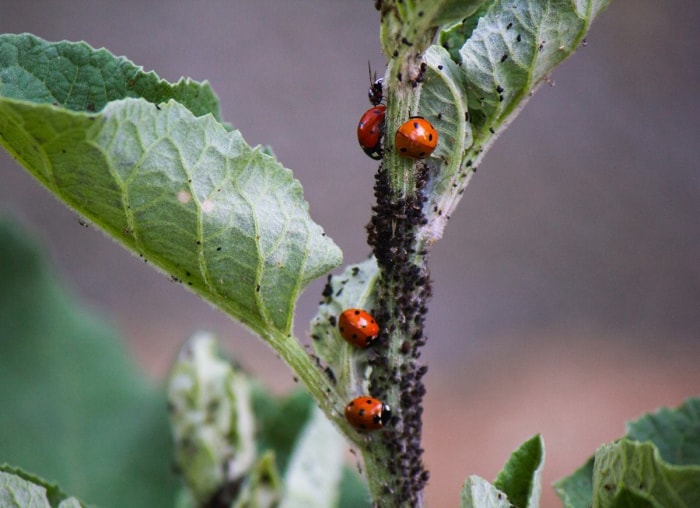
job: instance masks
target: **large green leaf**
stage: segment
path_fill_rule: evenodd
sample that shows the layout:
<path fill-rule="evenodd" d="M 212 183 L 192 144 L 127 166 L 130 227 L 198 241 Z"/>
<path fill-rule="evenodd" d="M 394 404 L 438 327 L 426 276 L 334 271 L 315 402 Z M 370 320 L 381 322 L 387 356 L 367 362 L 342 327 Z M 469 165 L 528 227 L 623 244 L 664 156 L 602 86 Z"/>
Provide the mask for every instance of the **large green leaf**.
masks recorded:
<path fill-rule="evenodd" d="M 153 72 L 147 73 L 124 57 L 116 57 L 104 49 L 95 50 L 85 43 L 51 43 L 29 34 L 0 34 L 0 96 L 36 103 L 47 103 L 74 111 L 96 112 L 102 110 L 107 103 L 124 98 L 143 98 L 152 103 L 165 102 L 172 99 L 184 105 L 197 117 L 209 113 L 220 119 L 218 101 L 212 89 L 206 82 L 201 84 L 185 78 L 174 85 L 162 80 Z"/>
<path fill-rule="evenodd" d="M 554 485 L 557 494 L 562 502 L 564 508 L 586 508 L 592 506 L 593 480 L 594 457 L 590 457 L 589 460 L 572 474 L 565 478 L 558 480 Z"/>
<path fill-rule="evenodd" d="M 656 412 L 644 416 L 635 421 L 628 423 L 627 428 L 628 432 L 626 438 L 640 442 L 652 441 L 657 447 L 662 458 L 673 465 L 700 465 L 700 398 L 690 398 L 676 409 L 662 408 Z"/>
<path fill-rule="evenodd" d="M 642 443 L 623 440 L 602 447 L 596 452 L 593 476 L 593 506 L 603 508 L 629 506 L 632 499 L 642 501 L 649 506 L 687 508 L 700 507 L 700 465 L 692 466 L 675 466 L 664 462 L 656 448 L 651 442 Z M 643 506 L 640 502 L 631 506 Z"/>
<path fill-rule="evenodd" d="M 307 284 L 341 262 L 340 250 L 310 218 L 300 185 L 287 170 L 261 148 L 247 145 L 238 131 L 230 131 L 215 118 L 216 103 L 209 87 L 187 81 L 171 86 L 103 50 L 96 51 L 81 43 L 46 43 L 30 36 L 0 35 L 0 142 L 34 177 L 74 209 L 107 231 L 110 235 L 264 337 L 289 333 L 296 298 Z"/>
<path fill-rule="evenodd" d="M 566 508 L 586 508 L 590 506 L 620 507 L 625 506 L 700 506 L 700 417 L 700 399 L 692 398 L 676 409 L 663 408 L 628 424 L 628 434 L 624 439 L 602 447 L 575 473 L 558 481 L 554 486 Z"/>
<path fill-rule="evenodd" d="M 176 483 L 171 471 L 172 450 L 169 438 L 164 395 L 149 384 L 136 370 L 115 336 L 86 311 L 79 308 L 71 297 L 58 284 L 33 245 L 12 225 L 3 219 L 0 224 L 0 390 L 0 460 L 33 472 L 49 480 L 58 482 L 62 488 L 88 502 L 106 506 L 163 507 L 172 505 Z"/>

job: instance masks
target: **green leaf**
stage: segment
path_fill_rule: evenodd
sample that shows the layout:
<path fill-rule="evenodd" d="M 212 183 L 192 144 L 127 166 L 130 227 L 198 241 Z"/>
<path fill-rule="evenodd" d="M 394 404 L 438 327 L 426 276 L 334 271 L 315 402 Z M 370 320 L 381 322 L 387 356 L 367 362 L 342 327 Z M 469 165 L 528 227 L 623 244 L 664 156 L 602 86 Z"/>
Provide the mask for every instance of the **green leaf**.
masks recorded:
<path fill-rule="evenodd" d="M 450 211 L 456 207 L 475 170 L 473 160 L 464 158 L 473 144 L 472 124 L 468 121 L 469 111 L 466 93 L 468 85 L 463 71 L 450 57 L 446 50 L 439 46 L 431 46 L 426 52 L 424 60 L 427 65 L 420 100 L 420 113 L 433 124 L 440 133 L 439 143 L 432 157 L 441 159 L 441 168 L 431 171 L 432 176 L 428 181 L 425 193 L 431 199 L 425 208 L 430 221 L 422 230 L 422 234 L 430 243 L 440 238 L 448 220 Z"/>
<path fill-rule="evenodd" d="M 119 79 L 148 80 L 143 73 L 106 52 L 93 50 L 82 44 L 26 44 L 22 38 L 3 36 L 0 47 L 7 71 L 3 76 L 0 92 L 0 141 L 31 174 L 67 204 L 108 232 L 111 236 L 268 340 L 293 340 L 286 337 L 291 328 L 295 300 L 307 284 L 341 262 L 340 250 L 310 218 L 300 183 L 261 148 L 247 145 L 238 131 L 230 132 L 211 115 L 197 116 L 193 113 L 198 97 L 173 91 L 194 89 L 205 95 L 208 87 L 184 83 L 165 90 L 180 99 L 182 94 L 191 101 L 157 104 L 166 85 L 152 87 L 152 97 L 120 98 L 123 93 L 102 92 L 105 97 L 97 97 L 95 77 L 126 66 Z M 72 99 L 65 88 L 78 89 L 87 99 Z M 101 87 L 111 87 L 112 81 L 98 82 Z M 18 89 L 29 90 L 18 100 Z M 150 89 L 145 85 L 131 94 Z"/>
<path fill-rule="evenodd" d="M 540 435 L 535 435 L 523 444 L 513 453 L 504 467 L 498 475 L 493 485 L 478 476 L 469 476 L 462 487 L 460 508 L 509 508 L 516 506 L 523 508 L 538 508 L 541 488 L 541 476 L 544 463 L 544 446 Z"/>
<path fill-rule="evenodd" d="M 609 4 L 611 0 L 581 0 L 574 2 L 567 0 L 525 0 L 518 2 L 506 0 L 496 0 L 479 20 L 478 24 L 460 50 L 460 63 L 464 70 L 468 83 L 467 92 L 472 120 L 475 127 L 485 134 L 484 130 L 500 127 L 511 120 L 530 96 L 532 90 L 542 83 L 551 70 L 576 50 L 587 32 L 591 22 Z"/>
<path fill-rule="evenodd" d="M 66 42 L 51 43 L 30 34 L 1 34 L 0 39 L 0 96 L 35 103 L 45 103 L 74 111 L 95 112 L 102 110 L 109 102 L 127 98 L 141 98 L 155 104 L 174 100 L 182 104 L 196 116 L 201 116 L 209 113 L 220 120 L 218 100 L 208 83 L 198 83 L 189 79 L 181 79 L 175 86 L 162 79 L 152 72 L 145 73 L 142 68 L 122 57 L 116 57 L 104 49 L 95 50 L 83 42 L 76 43 Z"/>
<path fill-rule="evenodd" d="M 312 320 L 310 333 L 314 349 L 320 360 L 326 364 L 327 368 L 326 372 L 334 383 L 341 398 L 347 400 L 361 393 L 368 393 L 365 387 L 368 351 L 359 350 L 346 342 L 341 336 L 337 327 L 337 319 L 344 310 L 350 308 L 361 308 L 370 311 L 375 305 L 375 288 L 379 275 L 379 270 L 375 258 L 371 257 L 361 263 L 349 266 L 339 275 L 329 276 L 328 281 L 323 293 L 324 299 L 321 303 L 317 314 Z"/>
<path fill-rule="evenodd" d="M 610 507 L 640 497 L 646 499 L 645 503 L 660 503 L 644 489 L 634 489 L 629 486 L 640 485 L 636 480 L 629 484 L 629 478 L 636 475 L 647 484 L 667 485 L 668 491 L 681 492 L 687 489 L 686 484 L 697 485 L 700 460 L 698 441 L 700 429 L 700 399 L 692 398 L 676 409 L 661 409 L 653 414 L 646 415 L 634 422 L 628 424 L 628 434 L 623 441 L 600 449 L 587 463 L 573 474 L 554 483 L 556 491 L 566 508 L 585 508 L 592 505 L 594 499 L 603 494 Z M 605 470 L 598 458 L 603 456 L 614 465 L 614 470 Z M 644 441 L 655 446 L 651 449 L 637 448 L 635 441 Z M 619 485 L 615 483 L 620 477 L 624 481 Z M 606 492 L 597 492 L 602 487 Z M 686 470 L 677 466 L 687 466 Z"/>
<path fill-rule="evenodd" d="M 541 477 L 544 464 L 544 445 L 540 435 L 536 435 L 524 443 L 513 453 L 504 467 L 498 475 L 493 485 L 507 495 L 511 503 L 522 508 L 538 508 L 541 489 Z"/>
<path fill-rule="evenodd" d="M 465 482 L 462 489 L 460 499 L 460 508 L 512 508 L 513 505 L 509 502 L 507 495 L 499 490 L 484 479 L 473 475 L 468 478 Z"/>
<path fill-rule="evenodd" d="M 677 409 L 661 408 L 656 413 L 648 414 L 633 422 L 627 424 L 627 438 L 638 442 L 652 441 L 657 447 L 662 458 L 671 464 L 678 465 L 700 465 L 700 398 L 690 398 Z"/>
<path fill-rule="evenodd" d="M 61 288 L 32 243 L 5 219 L 0 221 L 0 397 L 0 460 L 16 465 L 58 483 L 67 491 L 89 502 L 107 506 L 171 506 L 176 483 L 171 473 L 172 449 L 168 435 L 164 396 L 139 373 L 114 335 L 89 312 L 81 309 L 70 295 Z"/>
<path fill-rule="evenodd" d="M 253 409 L 257 422 L 257 436 L 258 449 L 261 454 L 267 450 L 274 450 L 277 469 L 282 472 L 286 471 L 290 458 L 300 434 L 311 418 L 314 405 L 312 400 L 308 393 L 303 390 L 296 390 L 284 398 L 275 398 L 259 385 L 253 385 L 252 398 Z"/>
<path fill-rule="evenodd" d="M 311 418 L 300 435 L 290 459 L 284 479 L 284 496 L 279 508 L 324 508 L 336 505 L 339 495 L 339 487 L 343 465 L 343 450 L 345 445 L 343 438 L 331 423 L 319 409 L 314 408 Z"/>
<path fill-rule="evenodd" d="M 338 508 L 370 508 L 372 505 L 368 488 L 366 481 L 353 469 L 347 466 L 343 468 L 340 486 L 340 498 L 338 504 Z"/>
<path fill-rule="evenodd" d="M 593 477 L 594 459 L 592 456 L 584 465 L 571 475 L 555 482 L 554 487 L 557 494 L 563 504 L 564 508 L 588 508 L 592 506 L 593 488 Z"/>
<path fill-rule="evenodd" d="M 431 177 L 427 187 L 428 202 L 424 208 L 429 221 L 419 234 L 429 243 L 441 237 L 448 218 L 458 203 L 470 178 L 492 144 L 509 123 L 513 121 L 539 85 L 546 81 L 553 69 L 576 50 L 586 34 L 594 18 L 608 6 L 611 0 L 524 0 L 517 2 L 509 0 L 495 0 L 484 4 L 471 16 L 441 33 L 439 39 L 442 45 L 428 48 L 423 59 L 427 66 L 420 92 L 417 112 L 431 121 L 440 133 L 439 146 L 427 162 Z"/>
<path fill-rule="evenodd" d="M 240 481 L 251 469 L 255 461 L 254 419 L 250 402 L 250 383 L 244 374 L 220 357 L 216 340 L 213 336 L 200 332 L 187 341 L 180 352 L 171 373 L 168 385 L 168 401 L 176 451 L 176 460 L 179 472 L 184 479 L 197 506 L 206 504 L 216 492 Z"/>
<path fill-rule="evenodd" d="M 440 46 L 444 48 L 449 52 L 452 59 L 456 62 L 460 61 L 459 51 L 465 41 L 470 38 L 480 19 L 487 11 L 491 2 L 488 2 L 481 5 L 477 11 L 470 16 L 466 17 L 460 22 L 444 29 L 440 32 L 438 41 Z"/>
<path fill-rule="evenodd" d="M 628 506 L 630 498 L 640 498 L 648 501 L 648 506 L 654 506 L 688 508 L 700 506 L 700 466 L 674 466 L 664 462 L 656 448 L 651 442 L 641 443 L 625 440 L 602 446 L 596 453 L 593 478 L 593 506 L 602 508 L 622 506 Z"/>
<path fill-rule="evenodd" d="M 251 507 L 260 508 L 274 508 L 278 506 L 280 502 L 282 493 L 282 487 L 275 463 L 274 452 L 268 451 L 257 461 L 242 488 L 240 494 L 232 505 L 232 508 L 247 508 Z"/>
<path fill-rule="evenodd" d="M 0 506 L 7 508 L 57 507 L 64 508 L 79 508 L 83 506 L 78 500 L 63 493 L 58 487 L 20 469 L 5 465 L 0 465 Z"/>

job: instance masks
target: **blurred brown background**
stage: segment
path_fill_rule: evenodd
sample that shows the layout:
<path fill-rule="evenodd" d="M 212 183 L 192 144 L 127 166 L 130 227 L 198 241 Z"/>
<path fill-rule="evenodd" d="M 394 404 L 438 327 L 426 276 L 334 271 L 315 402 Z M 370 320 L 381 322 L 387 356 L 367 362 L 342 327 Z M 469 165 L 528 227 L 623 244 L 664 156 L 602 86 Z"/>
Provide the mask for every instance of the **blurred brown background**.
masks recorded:
<path fill-rule="evenodd" d="M 622 435 L 625 421 L 663 405 L 674 406 L 700 389 L 700 178 L 697 141 L 700 130 L 700 4 L 691 0 L 616 0 L 593 26 L 587 45 L 553 73 L 554 87 L 544 86 L 490 152 L 431 258 L 434 289 L 424 358 L 429 365 L 425 426 L 426 461 L 433 474 L 427 495 L 430 506 L 456 506 L 461 483 L 469 473 L 492 479 L 512 449 L 534 433 L 543 432 L 547 448 L 543 506 L 559 506 L 548 483 L 580 466 L 599 444 Z M 224 118 L 239 128 L 250 144 L 269 144 L 303 184 L 312 215 L 340 245 L 349 264 L 367 255 L 364 226 L 369 219 L 375 165 L 355 143 L 355 124 L 367 106 L 367 60 L 380 70 L 384 63 L 377 40 L 378 16 L 371 0 L 215 1 L 204 2 L 0 0 L 0 32 L 31 32 L 49 40 L 82 40 L 124 56 L 171 81 L 183 75 L 210 81 L 220 97 Z M 56 202 L 3 152 L 0 156 L 0 210 L 12 210 L 40 236 L 62 276 L 80 297 L 125 334 L 139 362 L 156 378 L 162 378 L 180 343 L 195 329 L 214 330 L 239 359 L 280 392 L 292 386 L 292 378 L 272 352 L 237 325 L 121 249 L 93 228 L 81 228 L 76 215 Z M 297 333 L 303 337 L 323 286 L 320 280 L 303 294 L 296 321 Z"/>

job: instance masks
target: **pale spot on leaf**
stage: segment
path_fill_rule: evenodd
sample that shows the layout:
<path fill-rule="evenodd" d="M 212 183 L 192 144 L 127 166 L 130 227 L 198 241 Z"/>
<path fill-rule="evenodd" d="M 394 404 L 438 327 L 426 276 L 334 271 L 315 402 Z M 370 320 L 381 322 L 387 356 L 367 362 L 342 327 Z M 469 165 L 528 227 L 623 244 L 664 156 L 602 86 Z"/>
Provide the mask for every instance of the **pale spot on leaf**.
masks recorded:
<path fill-rule="evenodd" d="M 210 200 L 205 200 L 205 201 L 201 203 L 201 208 L 202 212 L 207 213 L 213 211 L 214 207 L 214 203 Z"/>

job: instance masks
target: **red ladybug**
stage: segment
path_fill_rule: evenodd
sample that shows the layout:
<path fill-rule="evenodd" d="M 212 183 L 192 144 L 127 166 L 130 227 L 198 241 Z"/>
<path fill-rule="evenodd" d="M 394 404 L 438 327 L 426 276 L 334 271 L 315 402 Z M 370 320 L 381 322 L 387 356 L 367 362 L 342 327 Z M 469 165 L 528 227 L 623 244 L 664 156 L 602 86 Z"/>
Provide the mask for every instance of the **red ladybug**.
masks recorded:
<path fill-rule="evenodd" d="M 348 403 L 345 409 L 345 416 L 348 422 L 355 428 L 359 430 L 374 430 L 382 428 L 391 418 L 391 411 L 389 406 L 374 398 L 367 396 L 362 396 L 354 399 Z"/>
<path fill-rule="evenodd" d="M 384 132 L 384 127 L 386 106 L 381 104 L 368 109 L 362 116 L 358 124 L 357 131 L 358 142 L 366 154 L 373 159 L 377 160 L 381 159 L 382 155 L 381 139 Z"/>
<path fill-rule="evenodd" d="M 365 348 L 371 345 L 377 339 L 380 329 L 374 318 L 370 314 L 363 310 L 359 309 L 347 309 L 341 313 L 338 322 L 338 328 L 343 338 L 349 343 L 358 348 Z"/>
<path fill-rule="evenodd" d="M 426 158 L 433 152 L 437 145 L 438 141 L 438 133 L 429 121 L 424 118 L 416 115 L 400 126 L 395 136 L 395 145 L 400 155 L 411 158 L 420 159 Z"/>

